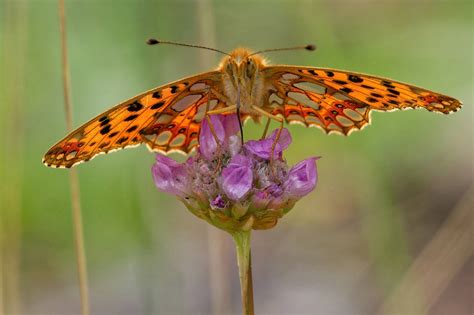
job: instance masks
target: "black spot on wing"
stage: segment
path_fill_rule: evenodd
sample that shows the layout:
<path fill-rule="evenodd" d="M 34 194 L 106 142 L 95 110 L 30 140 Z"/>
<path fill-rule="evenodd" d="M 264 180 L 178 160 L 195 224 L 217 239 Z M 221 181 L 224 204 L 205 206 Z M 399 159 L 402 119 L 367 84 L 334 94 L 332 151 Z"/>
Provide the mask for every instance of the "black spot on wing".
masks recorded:
<path fill-rule="evenodd" d="M 135 119 L 140 115 L 136 114 L 132 114 L 134 115 L 131 115 L 125 118 L 124 121 L 130 121 Z"/>
<path fill-rule="evenodd" d="M 382 98 L 383 96 L 377 93 L 371 93 L 372 96 L 378 98 Z"/>
<path fill-rule="evenodd" d="M 110 132 L 111 125 L 109 124 L 104 126 L 103 127 L 100 131 L 101 134 L 104 135 L 108 133 L 109 132 Z"/>
<path fill-rule="evenodd" d="M 125 131 L 130 132 L 131 132 L 135 131 L 138 127 L 139 126 L 136 125 L 132 126 Z"/>
<path fill-rule="evenodd" d="M 128 104 L 127 110 L 131 112 L 135 112 L 140 111 L 143 107 L 143 106 L 140 102 L 136 101 L 134 101 L 134 102 L 129 105 Z"/>
<path fill-rule="evenodd" d="M 109 118 L 105 117 L 106 118 L 102 120 L 98 120 L 100 121 L 100 126 L 104 126 L 110 123 L 110 122 Z M 103 116 L 101 119 L 104 118 Z"/>
<path fill-rule="evenodd" d="M 400 95 L 400 92 L 392 88 L 387 88 L 387 91 L 395 95 Z"/>
<path fill-rule="evenodd" d="M 381 84 L 384 86 L 390 88 L 395 88 L 395 86 L 393 86 L 393 83 L 389 81 L 383 80 L 382 79 Z"/>
<path fill-rule="evenodd" d="M 166 103 L 162 101 L 159 102 L 151 106 L 151 109 L 157 109 L 161 107 Z"/>
<path fill-rule="evenodd" d="M 121 137 L 121 138 L 117 140 L 117 143 L 120 145 L 124 142 L 128 140 L 128 137 Z"/>
<path fill-rule="evenodd" d="M 110 144 L 109 142 L 104 142 L 100 144 L 99 147 L 101 149 L 102 149 Z"/>
<path fill-rule="evenodd" d="M 360 83 L 364 81 L 363 79 L 356 75 L 348 75 L 348 80 L 355 83 Z"/>

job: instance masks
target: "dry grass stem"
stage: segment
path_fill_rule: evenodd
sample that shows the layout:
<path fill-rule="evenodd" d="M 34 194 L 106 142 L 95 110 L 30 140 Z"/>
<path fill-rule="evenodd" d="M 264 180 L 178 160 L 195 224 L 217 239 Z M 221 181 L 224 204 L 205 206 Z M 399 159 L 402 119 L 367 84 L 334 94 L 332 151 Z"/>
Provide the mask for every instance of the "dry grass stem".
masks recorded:
<path fill-rule="evenodd" d="M 81 313 L 85 315 L 91 314 L 90 313 L 87 270 L 83 231 L 82 217 L 80 199 L 79 182 L 76 169 L 70 169 L 70 180 L 71 202 L 73 221 L 76 256 L 81 304 Z M 68 131 L 72 131 L 72 104 L 70 90 L 70 75 L 67 50 L 67 37 L 66 26 L 65 5 L 64 0 L 59 0 L 58 9 L 60 26 L 62 66 L 62 72 L 64 101 L 67 127 Z"/>

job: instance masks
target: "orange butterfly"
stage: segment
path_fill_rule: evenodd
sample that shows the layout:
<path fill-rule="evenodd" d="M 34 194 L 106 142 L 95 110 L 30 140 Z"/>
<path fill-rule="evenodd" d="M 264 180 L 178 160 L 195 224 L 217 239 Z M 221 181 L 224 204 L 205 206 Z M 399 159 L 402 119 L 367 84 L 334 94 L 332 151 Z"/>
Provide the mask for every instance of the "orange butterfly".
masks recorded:
<path fill-rule="evenodd" d="M 206 48 L 226 55 L 216 70 L 179 80 L 143 93 L 114 107 L 94 118 L 71 133 L 47 151 L 43 159 L 44 164 L 51 167 L 69 167 L 88 160 L 100 154 L 145 143 L 150 150 L 167 153 L 174 151 L 188 153 L 197 145 L 201 121 L 207 115 L 239 112 L 241 119 L 266 117 L 280 121 L 318 127 L 327 133 L 335 132 L 346 135 L 369 124 L 371 110 L 384 111 L 422 107 L 428 110 L 446 114 L 457 111 L 461 106 L 461 102 L 450 97 L 421 88 L 388 79 L 352 72 L 331 69 L 295 66 L 268 66 L 265 60 L 259 53 L 271 51 L 303 48 L 309 50 L 315 50 L 313 45 L 302 47 L 267 50 L 255 53 L 240 47 L 229 54 L 214 49 Z M 199 46 L 150 40 L 149 44 L 166 43 L 203 48 Z"/>

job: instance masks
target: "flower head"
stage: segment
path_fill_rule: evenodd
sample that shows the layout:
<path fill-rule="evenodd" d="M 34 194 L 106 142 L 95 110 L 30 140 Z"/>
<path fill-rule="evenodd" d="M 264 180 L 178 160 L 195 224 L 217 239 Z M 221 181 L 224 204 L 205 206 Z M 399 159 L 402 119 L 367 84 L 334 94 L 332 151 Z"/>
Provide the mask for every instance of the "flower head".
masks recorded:
<path fill-rule="evenodd" d="M 236 114 L 210 116 L 212 129 L 207 120 L 203 121 L 199 138 L 199 149 L 195 156 L 191 157 L 184 163 L 180 164 L 169 158 L 158 154 L 152 169 L 153 178 L 158 189 L 177 196 L 197 216 L 224 230 L 264 229 L 273 227 L 281 216 L 288 212 L 299 199 L 313 190 L 317 182 L 316 157 L 309 158 L 298 163 L 290 169 L 283 157 L 283 152 L 292 142 L 288 129 L 276 130 L 266 139 L 247 141 L 243 146 L 238 135 L 239 123 Z"/>

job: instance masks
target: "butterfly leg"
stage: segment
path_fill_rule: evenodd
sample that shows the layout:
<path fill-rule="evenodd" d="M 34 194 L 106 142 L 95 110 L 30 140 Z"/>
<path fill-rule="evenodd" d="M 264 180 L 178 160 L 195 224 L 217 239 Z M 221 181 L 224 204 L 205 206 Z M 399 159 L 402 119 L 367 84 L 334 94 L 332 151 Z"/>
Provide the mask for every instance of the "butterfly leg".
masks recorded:
<path fill-rule="evenodd" d="M 264 131 L 261 137 L 261 139 L 267 138 L 266 137 L 268 130 L 271 120 L 271 118 L 267 118 L 267 121 L 265 125 Z"/>
<path fill-rule="evenodd" d="M 216 142 L 218 147 L 220 147 L 220 143 L 217 136 L 213 125 L 210 119 L 210 116 L 206 115 L 206 119 L 208 123 L 211 133 L 213 136 Z"/>
<path fill-rule="evenodd" d="M 219 109 L 214 110 L 207 112 L 207 115 L 221 114 L 226 113 L 231 113 L 236 111 L 236 105 L 233 105 Z"/>

